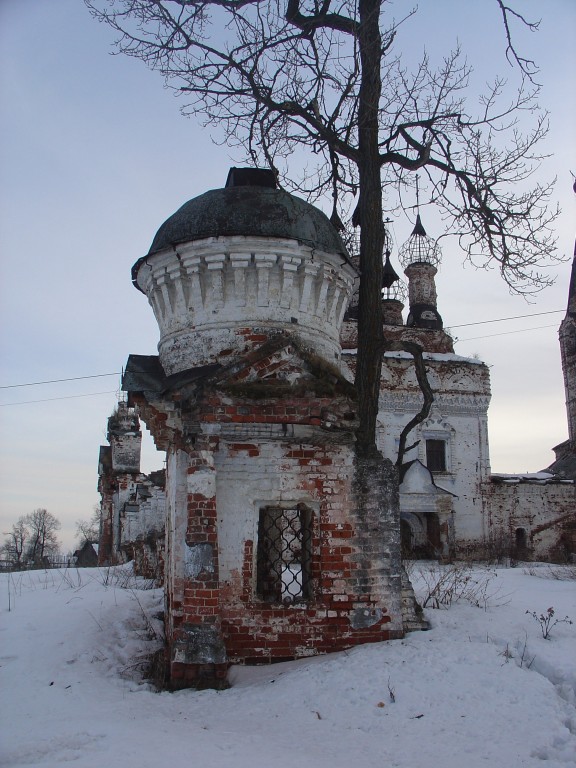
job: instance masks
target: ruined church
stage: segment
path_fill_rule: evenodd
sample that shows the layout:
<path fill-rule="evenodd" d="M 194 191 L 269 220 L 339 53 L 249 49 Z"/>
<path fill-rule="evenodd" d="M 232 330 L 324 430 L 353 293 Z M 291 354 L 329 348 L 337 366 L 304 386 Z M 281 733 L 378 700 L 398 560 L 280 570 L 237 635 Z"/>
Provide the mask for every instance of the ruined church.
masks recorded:
<path fill-rule="evenodd" d="M 574 476 L 563 476 L 558 467 L 535 477 L 495 476 L 490 473 L 487 422 L 490 388 L 488 367 L 480 361 L 457 356 L 438 310 L 435 279 L 441 252 L 419 219 L 399 257 L 408 281 L 408 317 L 404 323 L 402 283 L 386 256 L 382 308 L 386 339 L 411 341 L 421 346 L 434 399 L 429 413 L 412 432 L 398 487 L 395 463 L 402 430 L 421 408 L 422 396 L 411 355 L 400 351 L 386 352 L 382 374 L 377 443 L 385 459 L 373 481 L 379 501 L 358 514 L 366 490 L 355 471 L 356 406 L 353 379 L 357 341 L 357 265 L 326 216 L 308 203 L 277 188 L 271 171 L 231 168 L 226 185 L 190 200 L 160 227 L 148 253 L 133 266 L 133 283 L 148 299 L 161 331 L 157 356 L 130 355 L 122 381 L 127 398 L 108 421 L 108 445 L 101 448 L 98 477 L 102 503 L 100 564 L 134 560 L 140 572 L 162 574 L 166 593 L 167 675 L 170 687 L 224 686 L 229 663 L 262 663 L 302 657 L 396 637 L 422 625 L 401 566 L 401 555 L 443 558 L 481 555 L 498 540 L 522 554 L 538 556 L 574 550 Z M 159 450 L 166 451 L 166 469 L 148 476 L 140 474 L 140 419 L 145 422 Z M 564 335 L 572 413 L 576 407 L 575 308 L 570 303 Z M 575 455 L 572 426 L 566 451 Z"/>

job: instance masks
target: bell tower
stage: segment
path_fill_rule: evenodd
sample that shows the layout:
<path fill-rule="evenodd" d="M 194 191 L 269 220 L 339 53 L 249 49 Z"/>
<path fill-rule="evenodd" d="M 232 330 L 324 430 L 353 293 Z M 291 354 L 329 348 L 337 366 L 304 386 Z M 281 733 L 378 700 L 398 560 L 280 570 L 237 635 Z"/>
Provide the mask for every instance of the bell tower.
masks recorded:
<path fill-rule="evenodd" d="M 437 243 L 428 236 L 418 213 L 415 225 L 410 237 L 400 251 L 400 260 L 408 279 L 409 297 L 409 314 L 406 323 L 408 327 L 422 328 L 430 330 L 443 330 L 443 321 L 437 309 L 437 294 L 434 280 L 441 257 L 441 252 Z"/>
<path fill-rule="evenodd" d="M 566 403 L 569 440 L 572 450 L 576 450 L 576 246 L 572 267 L 568 298 L 567 311 L 559 329 L 559 337 L 566 398 Z"/>

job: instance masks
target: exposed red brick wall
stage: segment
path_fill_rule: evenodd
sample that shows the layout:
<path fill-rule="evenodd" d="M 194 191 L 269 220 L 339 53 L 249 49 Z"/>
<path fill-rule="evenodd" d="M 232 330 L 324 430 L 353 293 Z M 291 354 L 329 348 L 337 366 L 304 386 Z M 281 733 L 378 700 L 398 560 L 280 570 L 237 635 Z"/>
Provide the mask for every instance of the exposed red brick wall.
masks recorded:
<path fill-rule="evenodd" d="M 222 393 L 213 393 L 202 401 L 197 413 L 199 419 L 205 423 L 238 424 L 292 424 L 318 426 L 324 426 L 337 423 L 349 428 L 356 416 L 355 407 L 349 401 L 342 399 L 312 397 L 308 398 L 293 398 L 287 397 L 256 400 L 245 398 L 232 398 Z"/>
<path fill-rule="evenodd" d="M 350 515 L 350 468 L 342 463 L 342 453 L 331 446 L 294 445 L 286 444 L 282 457 L 278 462 L 278 470 L 297 478 L 300 490 L 319 505 L 319 512 L 313 516 L 311 574 L 313 592 L 308 604 L 289 607 L 262 602 L 255 594 L 255 542 L 246 539 L 241 574 L 220 586 L 222 632 L 230 662 L 264 662 L 310 655 L 348 648 L 359 643 L 383 641 L 392 636 L 389 630 L 390 616 L 382 605 L 382 592 L 375 581 L 376 593 L 370 591 L 371 578 L 362 571 L 360 531 L 356 530 Z M 353 629 L 350 615 L 359 610 L 371 616 L 377 608 L 384 614 L 369 627 Z M 226 448 L 231 459 L 238 454 L 238 444 L 232 443 Z M 245 456 L 256 452 L 247 450 Z"/>
<path fill-rule="evenodd" d="M 213 386 L 191 400 L 174 395 L 163 413 L 163 403 L 139 403 L 141 414 L 159 447 L 169 447 L 174 460 L 172 475 L 168 461 L 167 486 L 185 488 L 185 518 L 176 499 L 174 530 L 185 519 L 185 541 L 168 539 L 167 619 L 168 667 L 172 687 L 219 685 L 224 678 L 226 663 L 268 662 L 349 648 L 357 644 L 385 640 L 403 633 L 398 605 L 389 602 L 391 566 L 380 519 L 388 514 L 380 506 L 365 519 L 356 511 L 353 433 L 356 422 L 356 402 L 340 392 L 324 396 L 315 391 L 319 380 L 298 379 L 298 390 L 286 392 L 287 380 L 275 377 L 279 359 L 257 356 L 241 370 L 257 376 L 244 385 L 237 371 L 235 380 L 245 391 Z M 290 499 L 313 508 L 311 575 L 311 594 L 306 602 L 287 606 L 263 601 L 256 593 L 256 545 L 253 528 L 261 499 L 264 505 Z M 248 524 L 225 523 L 234 519 L 235 483 L 244 488 L 239 508 Z M 259 484 L 272 475 L 283 480 L 284 495 Z M 216 478 L 228 488 L 228 507 L 216 495 Z M 295 439 L 299 426 L 314 439 L 306 443 Z M 322 385 L 332 386 L 328 368 Z M 215 424 L 219 437 L 209 434 Z M 275 380 L 281 388 L 276 396 Z"/>
<path fill-rule="evenodd" d="M 187 521 L 186 542 L 188 546 L 208 545 L 212 548 L 211 569 L 203 568 L 193 579 L 189 579 L 185 588 L 182 609 L 184 622 L 190 624 L 217 623 L 219 614 L 218 538 L 216 500 L 215 492 L 209 495 L 201 492 L 188 493 L 187 506 Z M 188 475 L 192 476 L 198 473 L 215 473 L 214 466 L 210 460 L 212 452 L 218 448 L 218 438 L 204 438 L 196 444 L 197 450 L 189 451 L 189 460 Z"/>

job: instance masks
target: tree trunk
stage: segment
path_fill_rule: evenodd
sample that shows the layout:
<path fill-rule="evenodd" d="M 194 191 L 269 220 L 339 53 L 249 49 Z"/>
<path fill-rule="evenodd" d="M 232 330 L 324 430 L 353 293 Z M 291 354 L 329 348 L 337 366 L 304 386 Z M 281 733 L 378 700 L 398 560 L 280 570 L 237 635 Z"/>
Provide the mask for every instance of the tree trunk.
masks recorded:
<path fill-rule="evenodd" d="M 367 456 L 375 452 L 376 425 L 381 369 L 383 332 L 381 314 L 382 257 L 384 245 L 384 233 L 379 151 L 379 135 L 378 114 L 381 92 L 381 38 L 379 24 L 380 0 L 360 0 L 359 9 L 360 24 L 358 41 L 360 53 L 361 71 L 358 118 L 359 176 L 360 263 L 361 279 L 359 296 L 358 341 L 356 384 L 359 397 L 359 427 L 357 435 L 358 454 Z"/>

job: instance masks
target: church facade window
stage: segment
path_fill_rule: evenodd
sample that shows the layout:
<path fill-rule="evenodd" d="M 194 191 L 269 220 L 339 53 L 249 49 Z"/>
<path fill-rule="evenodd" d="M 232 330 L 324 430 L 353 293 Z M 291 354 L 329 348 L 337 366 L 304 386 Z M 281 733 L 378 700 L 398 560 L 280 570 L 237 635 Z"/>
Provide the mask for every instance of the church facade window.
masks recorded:
<path fill-rule="evenodd" d="M 434 473 L 445 473 L 449 471 L 448 442 L 446 439 L 433 437 L 435 438 L 427 438 L 425 442 L 426 458 L 426 465 L 429 470 Z"/>

